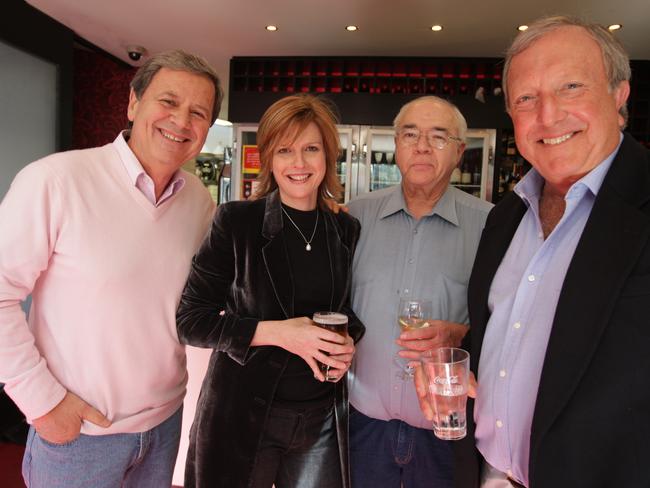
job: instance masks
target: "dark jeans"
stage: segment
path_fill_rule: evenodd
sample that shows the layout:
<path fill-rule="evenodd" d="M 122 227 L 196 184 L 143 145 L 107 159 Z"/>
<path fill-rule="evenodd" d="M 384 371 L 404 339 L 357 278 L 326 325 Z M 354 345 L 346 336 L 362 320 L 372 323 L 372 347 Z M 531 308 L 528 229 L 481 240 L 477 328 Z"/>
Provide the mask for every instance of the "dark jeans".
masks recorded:
<path fill-rule="evenodd" d="M 453 458 L 451 442 L 437 439 L 431 430 L 415 428 L 399 420 L 384 421 L 370 418 L 351 408 L 350 419 L 350 454 L 352 487 L 357 488 L 437 488 L 451 488 L 453 484 Z"/>
<path fill-rule="evenodd" d="M 270 488 L 274 483 L 276 488 L 341 488 L 342 484 L 335 420 L 332 405 L 309 410 L 298 411 L 275 407 L 271 409 L 253 472 L 253 488 Z"/>

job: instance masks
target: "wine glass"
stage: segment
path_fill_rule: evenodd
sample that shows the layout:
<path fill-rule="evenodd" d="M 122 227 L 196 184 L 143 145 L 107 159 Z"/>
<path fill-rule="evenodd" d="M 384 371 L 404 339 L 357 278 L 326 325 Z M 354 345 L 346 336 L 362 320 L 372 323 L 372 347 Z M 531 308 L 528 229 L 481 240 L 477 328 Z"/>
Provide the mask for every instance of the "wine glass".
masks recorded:
<path fill-rule="evenodd" d="M 402 298 L 399 303 L 398 314 L 398 326 L 399 324 L 398 336 L 403 332 L 427 327 L 431 326 L 432 312 L 432 302 L 429 300 L 425 300 L 409 298 Z M 396 353 L 394 357 L 394 361 L 402 370 L 398 375 L 403 379 L 410 379 L 413 375 L 413 368 L 408 365 L 410 360 L 403 358 Z"/>

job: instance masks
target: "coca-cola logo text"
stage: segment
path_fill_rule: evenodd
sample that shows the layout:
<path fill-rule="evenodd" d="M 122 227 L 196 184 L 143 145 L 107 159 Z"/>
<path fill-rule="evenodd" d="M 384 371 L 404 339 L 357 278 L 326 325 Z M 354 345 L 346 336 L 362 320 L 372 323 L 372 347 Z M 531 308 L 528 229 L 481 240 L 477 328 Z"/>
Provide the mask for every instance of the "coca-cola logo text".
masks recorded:
<path fill-rule="evenodd" d="M 459 384 L 460 382 L 457 375 L 453 376 L 445 377 L 443 377 L 436 376 L 434 379 L 434 384 L 440 385 L 444 385 Z"/>

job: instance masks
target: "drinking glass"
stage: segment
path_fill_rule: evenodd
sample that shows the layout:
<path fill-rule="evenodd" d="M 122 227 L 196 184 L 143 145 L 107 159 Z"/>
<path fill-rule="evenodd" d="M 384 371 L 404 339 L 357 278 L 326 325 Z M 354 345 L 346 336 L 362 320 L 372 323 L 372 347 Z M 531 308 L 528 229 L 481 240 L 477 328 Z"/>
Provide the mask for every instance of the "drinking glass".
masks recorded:
<path fill-rule="evenodd" d="M 466 437 L 466 405 L 469 377 L 469 353 L 463 349 L 444 347 L 427 352 L 420 357 L 420 361 L 429 398 L 434 414 L 433 424 L 434 434 L 439 438 L 445 440 L 457 440 Z"/>
<path fill-rule="evenodd" d="M 312 319 L 317 326 L 337 333 L 343 337 L 346 337 L 348 325 L 348 318 L 345 314 L 329 311 L 315 312 Z M 325 377 L 326 381 L 336 381 L 338 377 L 329 375 L 330 366 L 317 361 L 320 370 Z M 325 354 L 330 355 L 326 351 Z"/>
<path fill-rule="evenodd" d="M 398 336 L 403 332 L 427 327 L 431 326 L 432 310 L 432 302 L 428 300 L 406 298 L 402 298 L 399 303 L 398 314 L 398 323 L 399 327 Z M 408 365 L 409 360 L 400 356 L 396 353 L 394 357 L 394 361 L 402 370 L 397 374 L 404 379 L 410 379 L 413 375 L 413 368 Z"/>

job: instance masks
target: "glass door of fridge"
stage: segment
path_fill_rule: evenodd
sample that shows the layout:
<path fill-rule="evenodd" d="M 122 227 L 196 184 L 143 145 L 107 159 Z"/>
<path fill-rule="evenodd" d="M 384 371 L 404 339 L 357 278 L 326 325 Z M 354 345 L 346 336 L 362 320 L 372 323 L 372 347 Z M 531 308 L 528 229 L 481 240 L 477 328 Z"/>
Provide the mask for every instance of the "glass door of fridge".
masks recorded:
<path fill-rule="evenodd" d="M 496 138 L 496 129 L 469 129 L 466 134 L 466 147 L 459 165 L 452 175 L 451 184 L 468 193 L 480 198 L 491 202 L 494 173 L 494 150 Z"/>
<path fill-rule="evenodd" d="M 337 128 L 339 135 L 340 145 L 341 151 L 337 159 L 337 174 L 344 189 L 342 199 L 339 203 L 347 202 L 350 198 L 351 194 L 351 189 L 356 183 L 356 176 L 352 182 L 352 162 L 356 157 L 358 145 L 358 126 L 338 125 Z"/>
<path fill-rule="evenodd" d="M 395 135 L 393 127 L 375 127 L 372 126 L 364 128 L 362 136 L 362 150 L 364 162 L 362 171 L 365 178 L 365 191 L 375 191 L 389 186 L 398 185 L 401 181 L 401 176 L 395 160 Z"/>

